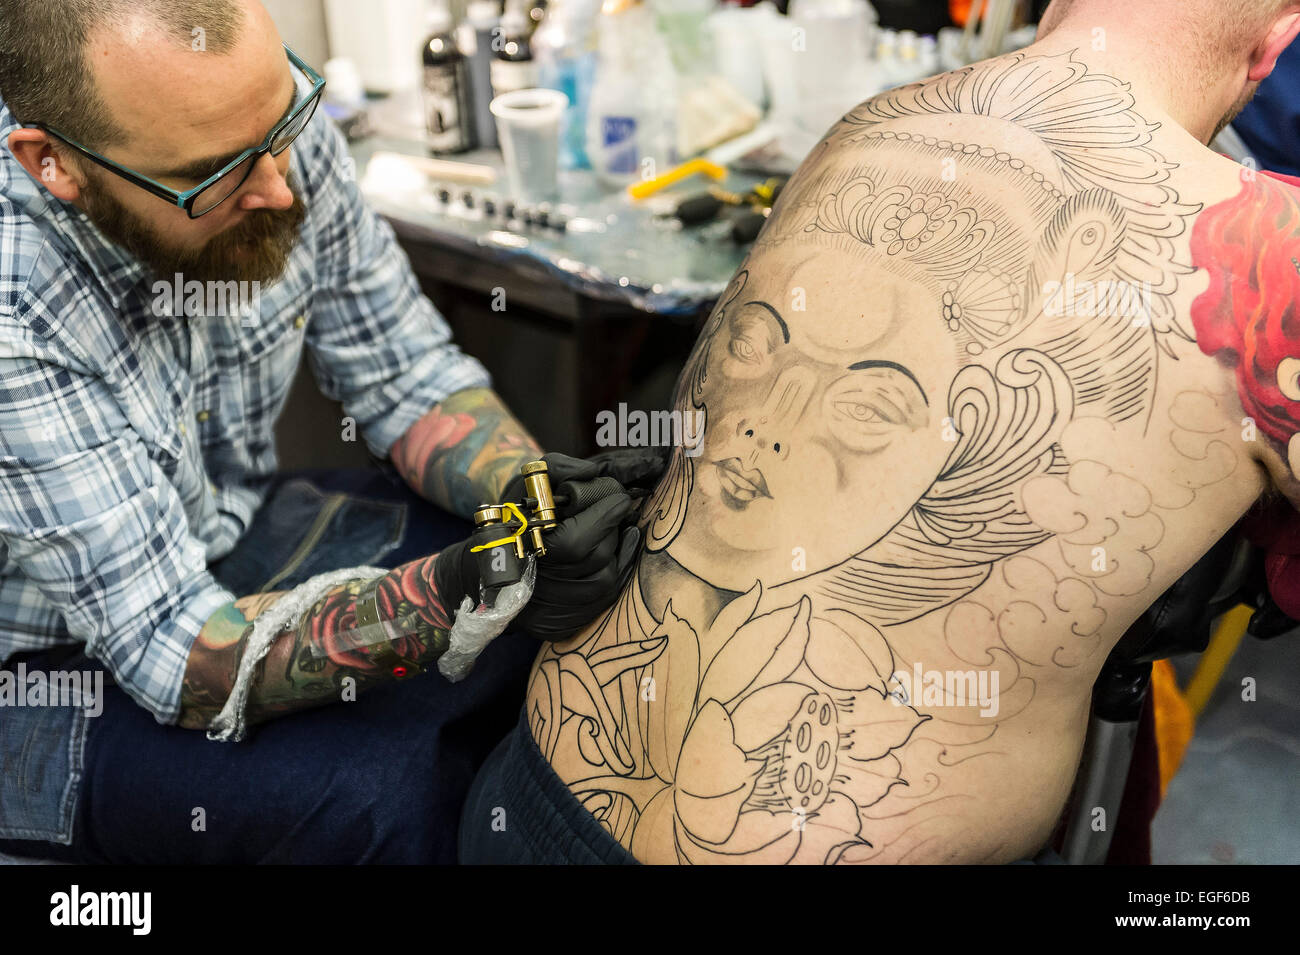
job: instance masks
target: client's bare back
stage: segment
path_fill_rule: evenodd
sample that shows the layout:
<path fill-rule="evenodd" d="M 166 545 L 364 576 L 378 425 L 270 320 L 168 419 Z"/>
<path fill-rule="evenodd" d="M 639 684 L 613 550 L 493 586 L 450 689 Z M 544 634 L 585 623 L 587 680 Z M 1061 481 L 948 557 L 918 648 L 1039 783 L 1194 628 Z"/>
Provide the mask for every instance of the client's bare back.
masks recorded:
<path fill-rule="evenodd" d="M 1026 54 L 994 60 L 883 95 L 853 110 L 826 136 L 789 185 L 755 249 L 714 310 L 678 385 L 677 408 L 705 416 L 703 446 L 678 452 L 643 516 L 647 544 L 635 578 L 614 609 L 581 636 L 540 653 L 527 697 L 531 731 L 555 770 L 602 825 L 644 862 L 1009 861 L 1042 846 L 1062 808 L 1077 764 L 1092 683 L 1108 652 L 1131 621 L 1233 524 L 1267 485 L 1261 462 L 1294 494 L 1298 351 L 1279 312 L 1294 307 L 1300 263 L 1285 272 L 1300 237 L 1300 203 L 1291 187 L 1245 176 L 1145 110 L 1119 79 L 1091 70 L 1075 56 Z M 1264 213 L 1279 241 L 1264 253 L 1248 224 Z M 1229 273 L 1265 253 L 1271 268 Z"/>

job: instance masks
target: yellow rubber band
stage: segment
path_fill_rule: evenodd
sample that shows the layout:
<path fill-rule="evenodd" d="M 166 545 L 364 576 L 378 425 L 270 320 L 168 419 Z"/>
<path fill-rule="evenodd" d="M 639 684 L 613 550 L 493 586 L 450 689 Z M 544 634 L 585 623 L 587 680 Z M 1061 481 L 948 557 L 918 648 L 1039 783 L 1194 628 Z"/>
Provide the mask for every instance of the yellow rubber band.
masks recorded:
<path fill-rule="evenodd" d="M 515 504 L 506 501 L 501 506 L 512 514 L 521 522 L 521 526 L 513 535 L 470 548 L 470 553 L 475 553 L 505 544 L 515 544 L 528 527 L 528 520 Z"/>

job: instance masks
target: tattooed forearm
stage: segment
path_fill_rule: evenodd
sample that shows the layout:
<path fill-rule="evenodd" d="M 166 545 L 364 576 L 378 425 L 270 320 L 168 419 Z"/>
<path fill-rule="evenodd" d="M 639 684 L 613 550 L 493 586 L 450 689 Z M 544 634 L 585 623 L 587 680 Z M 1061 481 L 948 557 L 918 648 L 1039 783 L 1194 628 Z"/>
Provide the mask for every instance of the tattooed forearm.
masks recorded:
<path fill-rule="evenodd" d="M 355 580 L 331 589 L 317 601 L 294 627 L 280 635 L 258 667 L 248 703 L 247 718 L 250 724 L 300 709 L 338 700 L 348 678 L 356 691 L 391 680 L 440 656 L 446 650 L 450 619 L 439 598 L 434 578 L 436 555 L 403 565 L 376 581 Z M 257 617 L 285 594 L 280 592 L 248 596 L 220 609 L 204 626 L 191 652 L 182 689 L 182 727 L 205 728 L 224 705 L 235 682 L 238 667 Z M 374 629 L 364 629 L 356 614 L 360 599 L 369 586 L 374 586 L 380 620 L 393 623 L 387 638 L 376 642 Z"/>
<path fill-rule="evenodd" d="M 541 449 L 493 391 L 486 389 L 469 389 L 451 395 L 413 425 L 391 450 L 392 461 L 413 489 L 448 510 L 468 518 L 483 501 L 497 501 L 502 490 L 521 464 L 541 456 Z"/>

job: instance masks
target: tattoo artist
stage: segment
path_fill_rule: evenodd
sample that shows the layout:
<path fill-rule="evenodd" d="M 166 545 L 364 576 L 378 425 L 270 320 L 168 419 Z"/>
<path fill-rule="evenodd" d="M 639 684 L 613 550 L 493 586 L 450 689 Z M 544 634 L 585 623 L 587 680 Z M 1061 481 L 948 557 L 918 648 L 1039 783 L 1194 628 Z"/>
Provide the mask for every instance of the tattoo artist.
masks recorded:
<path fill-rule="evenodd" d="M 363 204 L 341 135 L 317 107 L 324 80 L 286 45 L 257 0 L 106 0 L 62 5 L 56 17 L 42 0 L 0 0 L 0 239 L 0 664 L 15 678 L 81 688 L 76 700 L 42 706 L 0 705 L 0 765 L 22 767 L 0 778 L 0 852 L 81 862 L 451 862 L 460 805 L 477 765 L 516 719 L 535 642 L 513 632 L 491 644 L 470 678 L 454 685 L 428 667 L 445 649 L 462 599 L 480 594 L 464 521 L 480 503 L 520 499 L 510 479 L 542 451 L 493 391 L 483 366 L 460 351 L 417 283 L 388 226 Z M 630 495 L 618 491 L 583 509 L 562 509 L 531 600 L 512 627 L 551 640 L 571 634 L 612 602 L 638 549 Z M 277 476 L 273 431 L 305 347 L 321 390 L 341 403 L 375 457 L 390 462 L 410 490 L 378 472 L 332 472 L 310 482 Z M 626 485 L 652 483 L 662 466 L 653 454 L 584 460 L 548 455 L 553 482 L 609 476 Z M 225 708 L 225 736 L 242 742 L 212 742 L 205 733 Z"/>

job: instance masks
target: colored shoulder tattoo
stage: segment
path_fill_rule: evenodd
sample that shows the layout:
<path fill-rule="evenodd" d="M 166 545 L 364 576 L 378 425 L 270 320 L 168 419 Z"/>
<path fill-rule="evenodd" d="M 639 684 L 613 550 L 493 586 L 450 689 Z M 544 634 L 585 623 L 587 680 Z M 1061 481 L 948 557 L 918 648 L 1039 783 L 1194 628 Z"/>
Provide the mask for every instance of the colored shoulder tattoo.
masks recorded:
<path fill-rule="evenodd" d="M 1293 184 L 1265 174 L 1245 183 L 1237 196 L 1207 209 L 1197 220 L 1192 235 L 1193 263 L 1210 274 L 1210 288 L 1194 302 L 1191 313 L 1200 349 L 1235 369 L 1238 392 L 1246 412 L 1287 462 L 1292 475 L 1300 478 L 1300 179 Z"/>

